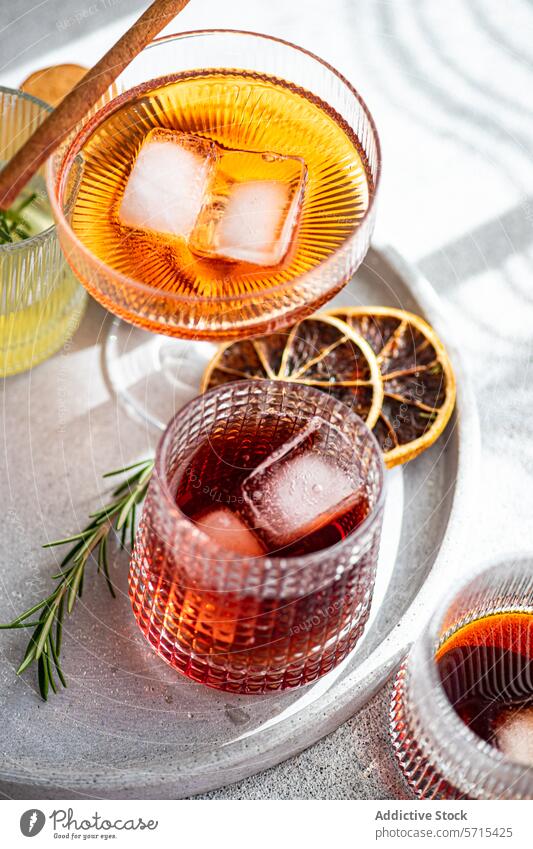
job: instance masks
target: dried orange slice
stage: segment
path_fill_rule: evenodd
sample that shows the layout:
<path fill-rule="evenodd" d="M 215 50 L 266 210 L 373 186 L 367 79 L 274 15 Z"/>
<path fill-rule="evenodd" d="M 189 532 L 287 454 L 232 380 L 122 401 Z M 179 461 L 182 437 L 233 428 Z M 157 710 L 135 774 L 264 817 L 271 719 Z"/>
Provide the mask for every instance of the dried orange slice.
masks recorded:
<path fill-rule="evenodd" d="M 454 373 L 447 352 L 431 326 L 419 316 L 399 309 L 384 307 L 348 307 L 328 311 L 327 315 L 340 319 L 367 340 L 376 356 L 380 368 L 384 389 L 383 406 L 373 430 L 383 450 L 386 465 L 390 467 L 408 462 L 434 443 L 444 429 L 454 408 L 456 392 Z"/>
<path fill-rule="evenodd" d="M 366 422 L 371 429 L 379 419 L 383 398 L 383 387 L 378 363 L 369 343 L 358 333 L 336 317 L 318 314 L 305 319 L 285 332 L 278 332 L 256 339 L 240 340 L 223 344 L 207 367 L 201 386 L 202 391 L 229 382 L 241 379 L 275 379 L 317 387 L 348 403 Z"/>
<path fill-rule="evenodd" d="M 42 100 L 46 103 L 55 107 L 84 75 L 88 69 L 76 64 L 62 64 L 48 67 L 34 72 L 24 80 L 21 86 L 21 90 Z"/>

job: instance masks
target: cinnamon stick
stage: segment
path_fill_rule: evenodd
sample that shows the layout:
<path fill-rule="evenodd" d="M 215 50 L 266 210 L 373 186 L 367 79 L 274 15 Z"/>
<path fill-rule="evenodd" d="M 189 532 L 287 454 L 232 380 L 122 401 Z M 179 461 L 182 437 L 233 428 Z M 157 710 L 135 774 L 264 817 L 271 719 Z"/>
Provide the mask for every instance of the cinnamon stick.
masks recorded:
<path fill-rule="evenodd" d="M 0 172 L 0 209 L 8 209 L 23 188 L 43 163 L 96 102 L 102 97 L 118 76 L 137 54 L 188 4 L 189 0 L 155 0 L 134 24 L 74 87 L 57 107 L 41 124 Z"/>

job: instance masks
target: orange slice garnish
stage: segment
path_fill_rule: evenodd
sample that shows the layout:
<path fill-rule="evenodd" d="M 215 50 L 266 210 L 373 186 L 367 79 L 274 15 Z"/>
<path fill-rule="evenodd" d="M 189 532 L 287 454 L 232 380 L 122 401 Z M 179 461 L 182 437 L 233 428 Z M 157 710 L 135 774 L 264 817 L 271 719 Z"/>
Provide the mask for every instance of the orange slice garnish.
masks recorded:
<path fill-rule="evenodd" d="M 383 387 L 378 362 L 368 342 L 352 328 L 337 317 L 318 314 L 305 319 L 284 332 L 277 332 L 257 339 L 233 341 L 222 345 L 206 369 L 201 386 L 202 391 L 229 382 L 241 379 L 271 379 L 313 386 L 329 393 L 350 405 L 365 421 L 371 429 L 379 419 L 383 400 Z"/>
<path fill-rule="evenodd" d="M 88 69 L 77 64 L 62 64 L 48 67 L 34 72 L 24 80 L 20 87 L 22 91 L 39 99 L 50 105 L 55 107 L 86 73 Z"/>
<path fill-rule="evenodd" d="M 327 315 L 341 319 L 368 342 L 377 358 L 382 377 L 384 393 L 382 408 L 374 428 L 374 432 L 382 448 L 386 465 L 391 467 L 408 462 L 433 444 L 443 431 L 452 413 L 455 404 L 456 390 L 455 378 L 449 357 L 442 343 L 431 326 L 419 316 L 399 309 L 379 307 L 348 307 L 328 311 Z"/>

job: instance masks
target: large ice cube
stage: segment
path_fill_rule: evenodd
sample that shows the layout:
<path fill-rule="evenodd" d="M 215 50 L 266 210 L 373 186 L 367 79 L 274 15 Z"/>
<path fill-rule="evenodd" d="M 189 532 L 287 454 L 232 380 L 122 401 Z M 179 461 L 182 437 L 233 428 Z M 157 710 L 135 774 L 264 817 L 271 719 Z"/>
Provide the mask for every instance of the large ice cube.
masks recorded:
<path fill-rule="evenodd" d="M 255 557 L 264 554 L 265 550 L 257 538 L 240 517 L 226 507 L 206 510 L 194 518 L 195 523 L 215 542 L 222 547 L 239 555 Z"/>
<path fill-rule="evenodd" d="M 495 732 L 495 740 L 498 747 L 509 760 L 526 765 L 533 766 L 533 708 L 506 710 L 497 720 Z"/>
<path fill-rule="evenodd" d="M 191 135 L 160 128 L 150 130 L 144 140 L 127 182 L 119 211 L 119 219 L 123 225 L 188 238 L 194 226 L 202 205 L 210 176 L 216 161 L 216 147 L 213 142 Z"/>
<path fill-rule="evenodd" d="M 314 419 L 293 438 L 283 445 L 251 472 L 242 484 L 243 511 L 250 526 L 258 530 L 270 546 L 277 547 L 287 546 L 334 521 L 356 505 L 361 498 L 360 484 L 345 472 L 335 461 L 334 457 L 313 448 L 314 437 L 323 425 L 319 419 Z"/>
<path fill-rule="evenodd" d="M 209 192 L 190 238 L 190 248 L 203 256 L 248 262 L 260 266 L 271 266 L 280 263 L 288 251 L 298 223 L 306 175 L 306 166 L 300 158 L 269 153 L 238 151 L 222 151 L 217 168 L 209 187 Z"/>

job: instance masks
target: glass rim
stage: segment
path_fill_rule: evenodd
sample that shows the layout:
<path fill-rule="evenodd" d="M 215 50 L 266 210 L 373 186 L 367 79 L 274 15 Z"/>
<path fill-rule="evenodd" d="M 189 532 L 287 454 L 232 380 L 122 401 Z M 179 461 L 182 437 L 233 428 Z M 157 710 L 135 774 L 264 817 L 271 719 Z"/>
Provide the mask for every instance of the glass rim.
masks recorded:
<path fill-rule="evenodd" d="M 367 532 L 375 523 L 382 513 L 387 490 L 383 455 L 375 436 L 361 417 L 342 402 L 319 389 L 313 387 L 267 379 L 234 381 L 213 388 L 195 397 L 177 411 L 169 422 L 157 447 L 154 465 L 154 477 L 165 500 L 167 510 L 177 521 L 184 522 L 198 531 L 213 550 L 228 553 L 224 547 L 211 539 L 201 527 L 179 509 L 169 484 L 165 468 L 165 464 L 171 444 L 172 432 L 176 422 L 206 398 L 228 391 L 228 387 L 268 385 L 269 387 L 281 385 L 285 391 L 304 391 L 308 394 L 317 396 L 326 395 L 335 405 L 339 405 L 344 416 L 353 419 L 366 430 L 366 435 L 377 458 L 379 475 L 379 490 L 376 502 L 362 523 L 341 540 L 328 548 L 302 555 L 290 556 L 266 554 L 251 558 L 232 552 L 231 561 L 238 564 L 251 560 L 268 560 L 274 563 L 297 564 L 303 567 L 323 558 L 326 553 L 329 555 L 352 543 Z"/>
<path fill-rule="evenodd" d="M 25 248 L 29 245 L 34 245 L 46 240 L 56 229 L 55 219 L 52 224 L 47 228 L 32 236 L 19 242 L 15 242 L 0 244 L 0 252 L 11 253 L 15 253 Z M 23 100 L 28 101 L 40 107 L 49 114 L 53 112 L 53 107 L 48 104 L 44 101 L 34 96 L 19 89 L 15 89 L 0 84 L 0 94 L 7 94 Z M 51 199 L 46 179 L 45 181 L 47 198 L 51 205 Z"/>
<path fill-rule="evenodd" d="M 58 199 L 60 184 L 64 175 L 65 162 L 74 144 L 80 140 L 84 143 L 99 124 L 106 113 L 111 114 L 135 88 L 134 86 L 105 104 L 82 126 L 62 156 L 56 176 L 54 166 L 55 152 L 50 157 L 46 165 L 46 181 L 48 194 L 55 220 L 67 230 L 69 238 L 90 264 L 97 266 L 103 273 L 110 272 L 114 280 L 121 285 L 149 295 L 163 297 L 167 301 L 181 303 L 216 303 L 220 304 L 254 300 L 258 293 L 246 292 L 239 295 L 205 296 L 184 295 L 173 292 L 164 292 L 160 289 L 116 270 L 91 251 L 76 234 L 68 222 Z M 282 38 L 257 32 L 227 28 L 214 28 L 179 32 L 157 37 L 150 42 L 138 55 L 175 40 L 194 37 L 225 34 L 251 37 L 277 43 L 303 54 L 320 64 L 340 80 L 360 105 L 371 127 L 376 148 L 376 172 L 374 180 L 374 190 L 370 196 L 367 209 L 354 230 L 338 245 L 336 249 L 307 271 L 291 278 L 285 283 L 262 289 L 261 296 L 268 296 L 290 290 L 333 262 L 341 251 L 356 240 L 373 212 L 380 182 L 382 157 L 380 139 L 374 119 L 365 101 L 352 84 L 334 67 L 311 51 Z M 73 154 L 73 161 L 79 150 Z"/>
<path fill-rule="evenodd" d="M 504 770 L 512 775 L 516 782 L 525 780 L 533 785 L 533 767 L 506 758 L 502 752 L 472 731 L 461 719 L 453 707 L 445 691 L 435 660 L 435 651 L 439 644 L 447 636 L 440 633 L 445 618 L 456 597 L 480 580 L 497 576 L 515 567 L 530 571 L 533 579 L 533 556 L 524 550 L 493 559 L 480 566 L 474 574 L 450 590 L 434 611 L 408 656 L 407 664 L 410 674 L 417 677 L 417 692 L 423 690 L 425 704 L 421 714 L 427 717 L 429 704 L 438 712 L 439 739 L 460 739 L 463 750 L 463 758 L 474 771 L 485 770 L 487 774 L 497 769 Z M 501 612 L 521 612 L 516 606 L 502 607 Z M 429 723 L 431 734 L 435 732 L 434 723 Z M 454 778 L 446 775 L 445 779 L 454 783 Z"/>

